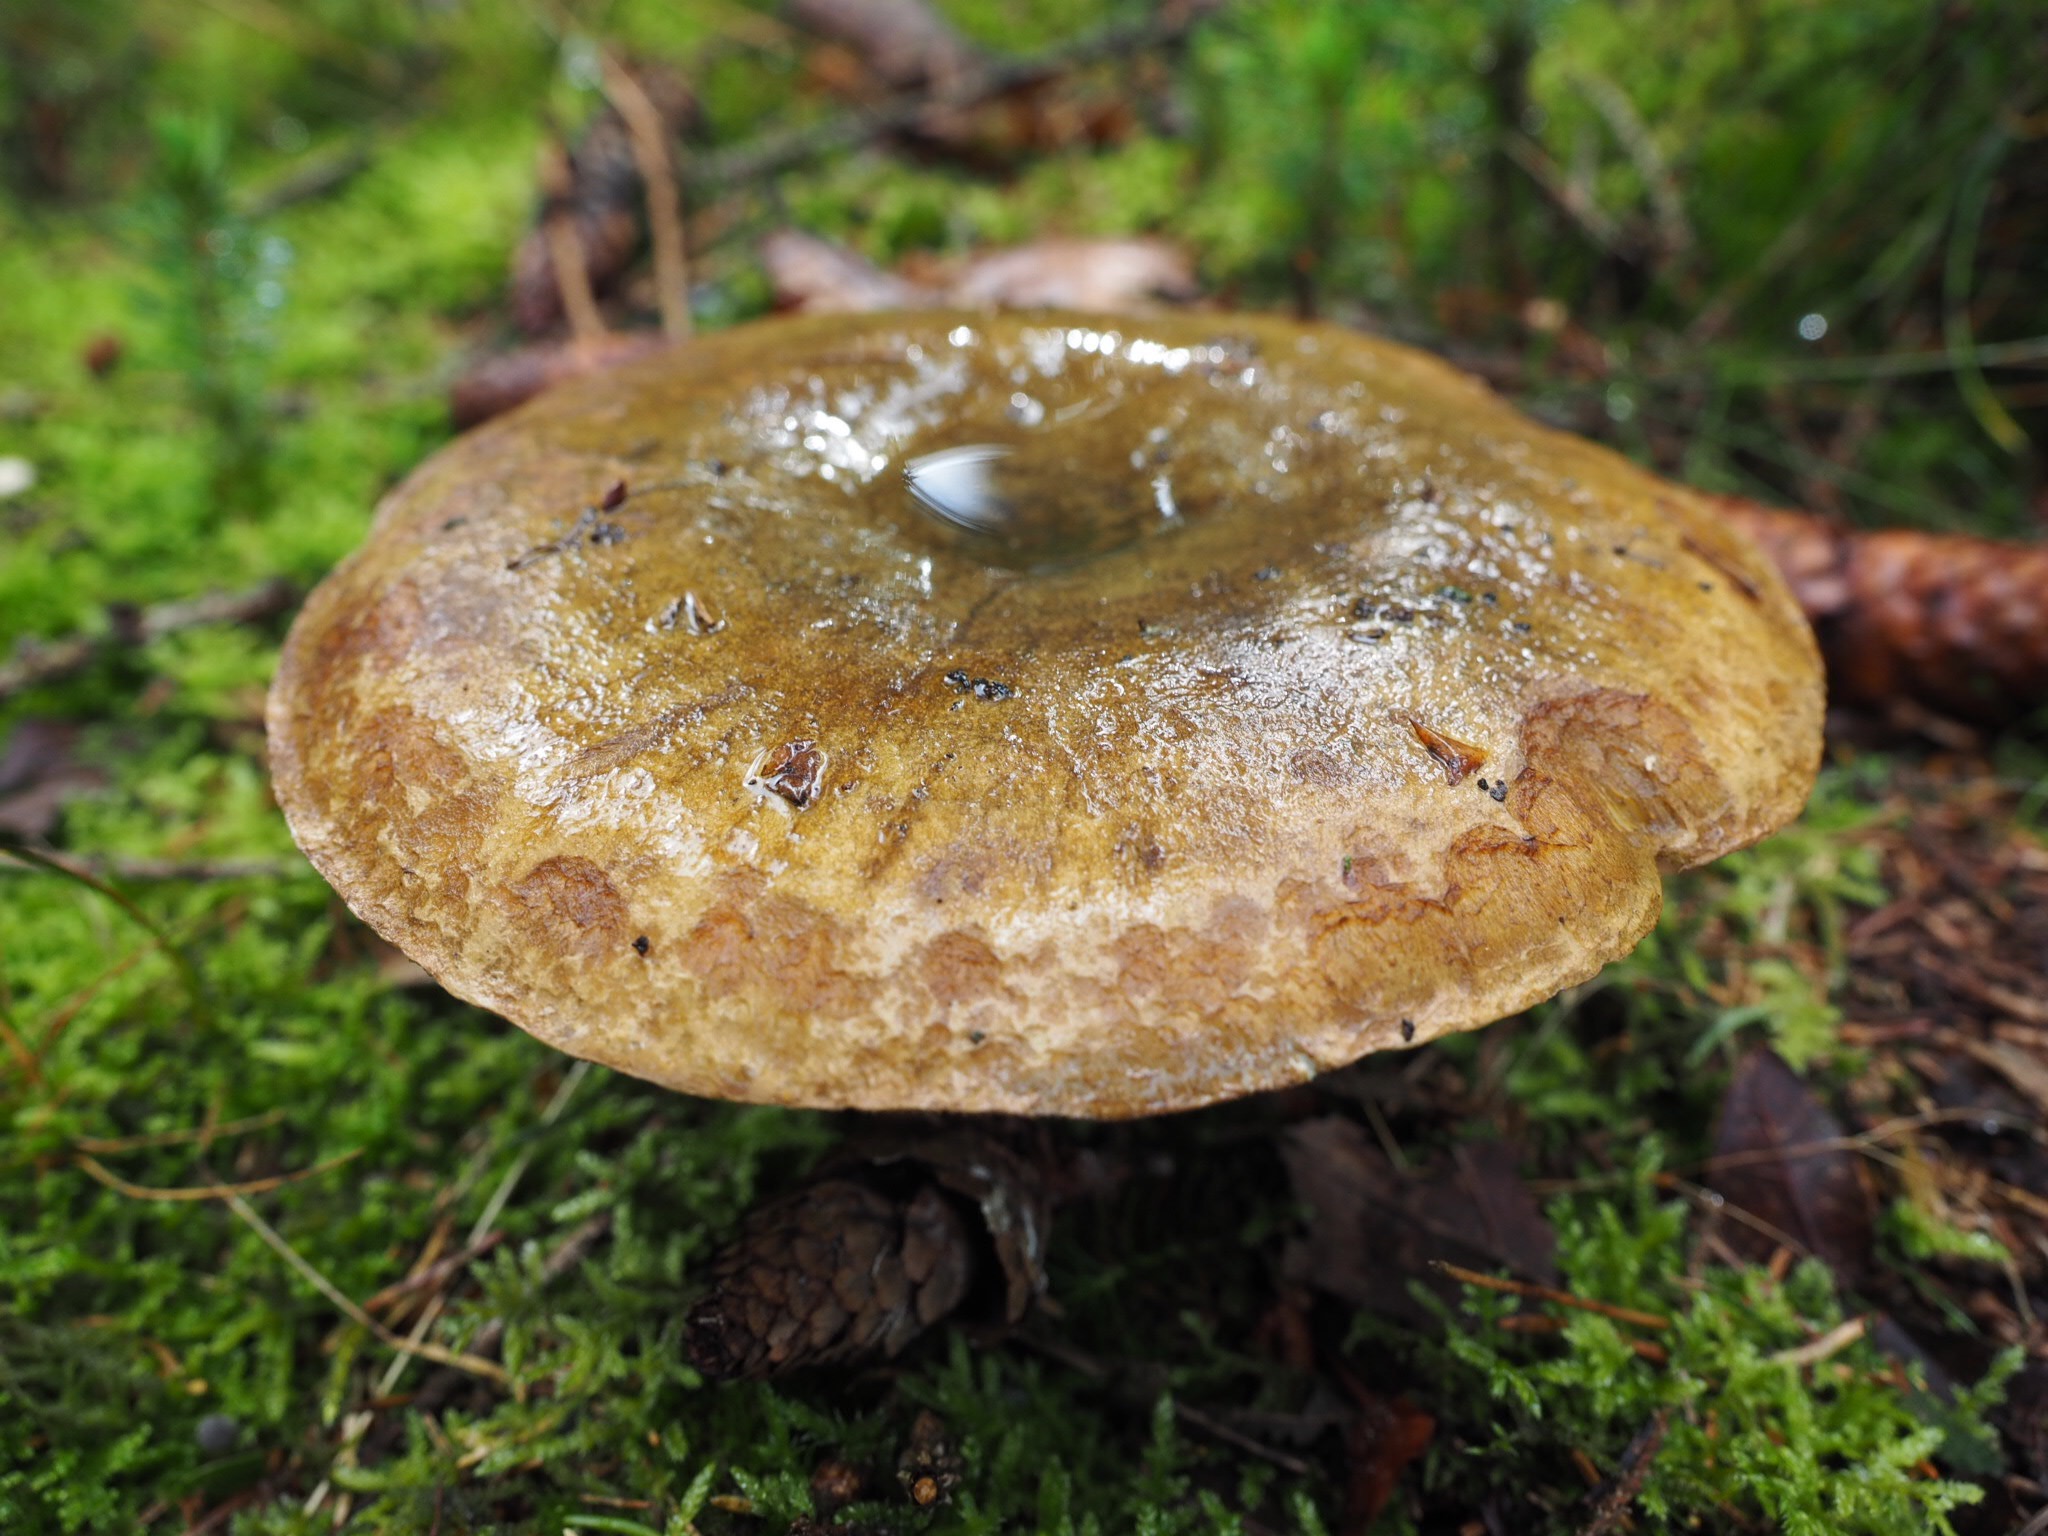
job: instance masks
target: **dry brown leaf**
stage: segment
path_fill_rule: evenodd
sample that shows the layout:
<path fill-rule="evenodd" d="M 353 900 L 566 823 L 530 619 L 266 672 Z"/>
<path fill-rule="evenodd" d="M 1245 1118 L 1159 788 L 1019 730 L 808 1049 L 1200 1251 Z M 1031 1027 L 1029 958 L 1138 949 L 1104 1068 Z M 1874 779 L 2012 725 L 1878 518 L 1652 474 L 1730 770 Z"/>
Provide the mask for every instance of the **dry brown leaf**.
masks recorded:
<path fill-rule="evenodd" d="M 1194 299 L 1199 291 L 1190 257 L 1182 249 L 1159 239 L 1048 239 L 974 255 L 960 262 L 908 257 L 897 272 L 884 272 L 853 251 L 805 232 L 787 228 L 768 236 L 759 250 L 775 290 L 779 308 L 811 312 L 869 312 L 947 304 L 978 308 L 1066 308 L 1102 312 L 1141 311 L 1160 301 Z"/>
<path fill-rule="evenodd" d="M 961 305 L 1006 308 L 1054 307 L 1111 312 L 1139 309 L 1159 300 L 1181 301 L 1195 298 L 1200 290 L 1188 254 L 1165 241 L 1147 238 L 1092 240 L 1053 238 L 973 257 L 948 289 L 947 300 Z"/>
<path fill-rule="evenodd" d="M 1450 1161 L 1422 1170 L 1400 1171 L 1357 1123 L 1333 1115 L 1292 1126 L 1282 1137 L 1281 1151 L 1295 1195 L 1311 1212 L 1307 1232 L 1289 1245 L 1282 1263 L 1289 1279 L 1361 1306 L 1420 1322 L 1428 1316 L 1409 1291 L 1415 1279 L 1442 1289 L 1446 1283 L 1430 1266 L 1441 1261 L 1487 1271 L 1501 1266 L 1540 1282 L 1554 1281 L 1554 1237 L 1518 1172 L 1514 1150 L 1499 1142 L 1467 1142 Z"/>
<path fill-rule="evenodd" d="M 759 253 L 773 287 L 777 308 L 809 312 L 863 312 L 918 307 L 936 302 L 936 296 L 901 277 L 883 271 L 848 248 L 800 230 L 784 228 L 769 235 L 760 244 Z"/>
<path fill-rule="evenodd" d="M 1826 1262 L 1845 1286 L 1853 1286 L 1868 1266 L 1874 1239 L 1872 1200 L 1859 1159 L 1844 1146 L 1845 1128 L 1777 1054 L 1761 1048 L 1743 1059 L 1724 1096 L 1707 1183 L 1749 1221 L 1729 1221 L 1721 1235 L 1739 1256 L 1762 1262 L 1787 1242 Z"/>
<path fill-rule="evenodd" d="M 75 753 L 81 730 L 74 723 L 30 717 L 18 723 L 0 748 L 0 831 L 34 841 L 46 838 L 54 829 L 66 803 L 105 785 L 105 773 L 80 761 Z"/>
<path fill-rule="evenodd" d="M 553 386 L 651 354 L 667 344 L 662 336 L 645 333 L 615 333 L 588 341 L 522 348 L 487 358 L 459 377 L 450 388 L 450 418 L 457 430 L 465 430 L 521 404 Z"/>

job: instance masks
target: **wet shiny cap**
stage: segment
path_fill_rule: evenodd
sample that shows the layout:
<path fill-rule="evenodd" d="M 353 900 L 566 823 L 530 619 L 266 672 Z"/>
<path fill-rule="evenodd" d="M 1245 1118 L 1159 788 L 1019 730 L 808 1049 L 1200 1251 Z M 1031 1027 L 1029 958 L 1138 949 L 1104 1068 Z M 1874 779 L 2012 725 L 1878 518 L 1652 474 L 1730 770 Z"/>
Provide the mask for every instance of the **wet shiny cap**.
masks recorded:
<path fill-rule="evenodd" d="M 385 501 L 367 544 L 314 593 L 289 638 L 268 715 L 278 796 L 305 851 L 360 915 L 448 986 L 562 1049 L 694 1093 L 782 1104 L 1122 1116 L 1174 1109 L 1301 1080 L 1369 1052 L 1483 1024 L 1585 979 L 1638 942 L 1659 910 L 1659 876 L 1751 842 L 1797 813 L 1818 765 L 1822 679 L 1811 635 L 1769 564 L 1699 497 L 1522 416 L 1433 358 L 1348 332 L 1243 316 L 917 315 L 767 321 L 562 389 L 439 453 Z"/>

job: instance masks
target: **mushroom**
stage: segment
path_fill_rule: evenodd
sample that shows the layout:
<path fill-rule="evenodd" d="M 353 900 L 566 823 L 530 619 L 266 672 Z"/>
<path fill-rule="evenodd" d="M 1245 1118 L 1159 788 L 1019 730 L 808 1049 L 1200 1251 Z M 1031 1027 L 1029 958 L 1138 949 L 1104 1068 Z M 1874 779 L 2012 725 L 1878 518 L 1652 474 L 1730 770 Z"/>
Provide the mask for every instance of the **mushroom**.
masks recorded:
<path fill-rule="evenodd" d="M 1640 940 L 1660 909 L 1660 876 L 1752 842 L 1797 814 L 1817 768 L 1823 688 L 1813 638 L 1773 568 L 1697 495 L 1518 414 L 1468 378 L 1423 354 L 1338 329 L 1243 317 L 920 314 L 765 321 L 561 389 L 442 451 L 387 499 L 367 543 L 316 591 L 289 636 L 268 714 L 278 797 L 305 852 L 362 917 L 450 988 L 561 1049 L 694 1094 L 812 1106 L 1134 1117 L 1297 1082 L 1370 1053 L 1485 1024 L 1588 978 Z"/>

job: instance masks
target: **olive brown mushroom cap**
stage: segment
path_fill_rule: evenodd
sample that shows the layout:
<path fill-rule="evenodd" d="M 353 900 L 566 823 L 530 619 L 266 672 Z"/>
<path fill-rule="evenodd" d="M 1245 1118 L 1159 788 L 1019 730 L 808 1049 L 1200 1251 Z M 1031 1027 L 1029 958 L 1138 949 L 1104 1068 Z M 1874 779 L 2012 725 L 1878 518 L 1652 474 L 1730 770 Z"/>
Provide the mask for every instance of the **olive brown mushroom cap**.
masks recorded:
<path fill-rule="evenodd" d="M 367 544 L 314 593 L 289 638 L 268 714 L 277 792 L 301 847 L 358 913 L 453 990 L 564 1050 L 694 1093 L 787 1104 L 1130 1116 L 1295 1082 L 1373 1051 L 1484 1024 L 1585 979 L 1638 942 L 1660 909 L 1660 875 L 1750 843 L 1797 814 L 1818 766 L 1822 681 L 1811 633 L 1770 565 L 1698 496 L 1523 416 L 1427 355 L 1344 331 L 1241 316 L 918 315 L 765 321 L 557 391 L 443 450 L 385 500 Z"/>

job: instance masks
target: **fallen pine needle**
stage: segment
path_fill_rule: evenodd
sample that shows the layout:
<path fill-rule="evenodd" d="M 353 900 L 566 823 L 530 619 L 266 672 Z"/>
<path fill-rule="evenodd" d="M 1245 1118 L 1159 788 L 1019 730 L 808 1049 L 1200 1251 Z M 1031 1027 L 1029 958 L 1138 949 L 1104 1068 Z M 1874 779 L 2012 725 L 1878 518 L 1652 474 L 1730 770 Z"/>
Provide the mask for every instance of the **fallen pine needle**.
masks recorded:
<path fill-rule="evenodd" d="M 1805 1344 L 1776 1352 L 1767 1357 L 1771 1362 L 1801 1367 L 1818 1363 L 1829 1358 L 1863 1337 L 1867 1330 L 1868 1318 L 1857 1315 Z"/>
<path fill-rule="evenodd" d="M 122 1178 L 88 1153 L 79 1150 L 76 1155 L 77 1165 L 91 1177 L 105 1186 L 131 1198 L 157 1201 L 186 1202 L 228 1198 L 241 1195 L 266 1193 L 288 1184 L 316 1177 L 353 1160 L 364 1150 L 357 1148 L 303 1170 L 234 1184 L 215 1183 L 199 1186 L 162 1187 L 139 1185 Z"/>
<path fill-rule="evenodd" d="M 678 181 L 671 164 L 666 127 L 656 106 L 631 72 L 608 55 L 601 58 L 605 95 L 627 127 L 632 153 L 643 183 L 657 282 L 657 297 L 664 334 L 673 341 L 691 335 L 692 319 L 689 304 L 688 260 Z"/>
<path fill-rule="evenodd" d="M 467 1245 L 422 1267 L 371 1296 L 363 1304 L 366 1311 L 381 1311 L 410 1296 L 440 1287 L 478 1257 L 489 1252 L 504 1240 L 503 1231 L 493 1231 L 478 1243 Z"/>
<path fill-rule="evenodd" d="M 115 1138 L 78 1137 L 73 1144 L 75 1150 L 90 1153 L 116 1153 L 175 1145 L 243 1133 L 267 1127 L 283 1120 L 286 1114 L 281 1108 L 241 1119 L 170 1131 Z"/>
<path fill-rule="evenodd" d="M 494 1361 L 420 1341 L 404 1339 L 372 1317 L 306 1260 L 229 1186 L 215 1185 L 214 1190 L 238 1216 L 301 1277 L 339 1310 L 391 1349 L 439 1363 L 503 1387 L 509 1385 L 509 1374 Z"/>
<path fill-rule="evenodd" d="M 17 1067 L 31 1084 L 40 1084 L 42 1080 L 40 1064 L 35 1053 L 25 1043 L 4 1017 L 0 1015 L 0 1044 L 4 1044 L 8 1052 L 14 1059 Z"/>
<path fill-rule="evenodd" d="M 1442 1261 L 1433 1261 L 1432 1268 L 1463 1284 L 1520 1296 L 1593 1313 L 1636 1326 L 1662 1330 L 1671 1327 L 1670 1319 L 1661 1316 L 1578 1297 L 1571 1294 L 1531 1283 L 1490 1276 Z"/>

